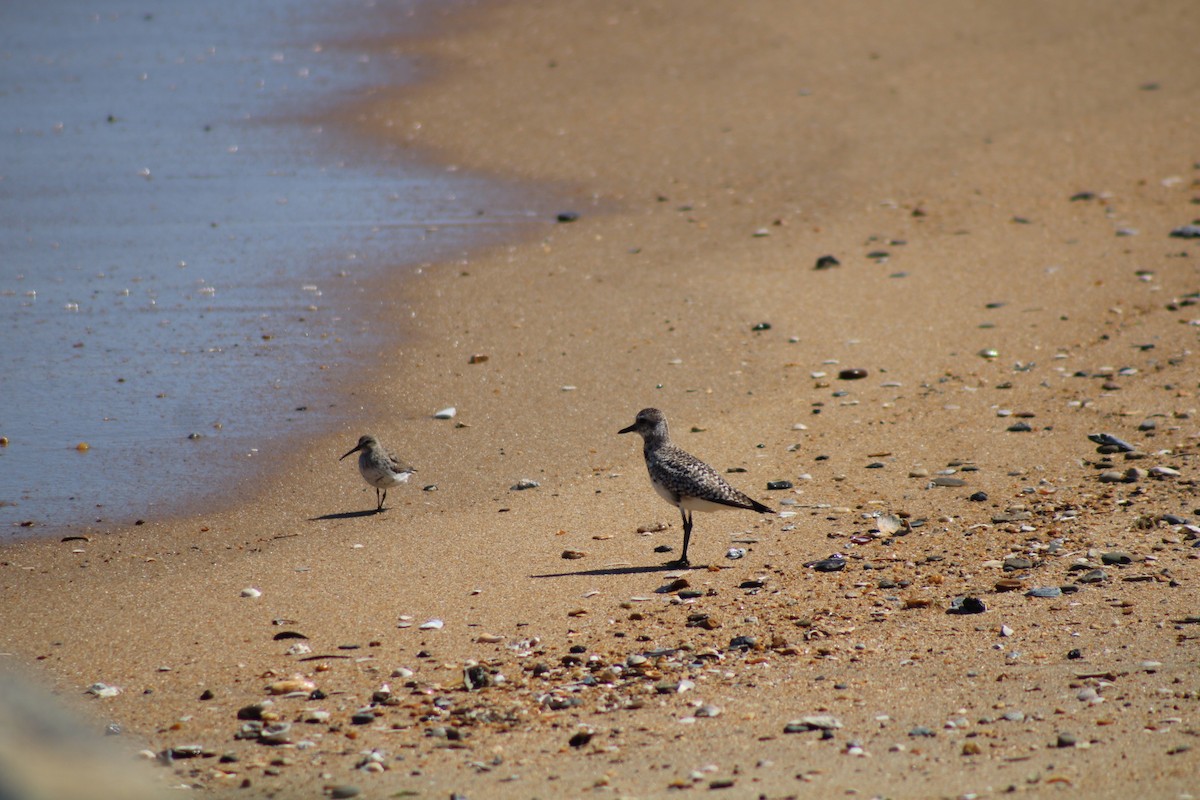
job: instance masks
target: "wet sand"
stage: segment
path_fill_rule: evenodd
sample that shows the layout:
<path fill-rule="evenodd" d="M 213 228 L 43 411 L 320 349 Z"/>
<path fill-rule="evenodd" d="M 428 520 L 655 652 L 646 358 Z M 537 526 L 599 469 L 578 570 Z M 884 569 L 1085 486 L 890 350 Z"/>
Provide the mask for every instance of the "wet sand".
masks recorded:
<path fill-rule="evenodd" d="M 975 5 L 821 4 L 664 2 L 638 11 L 575 2 L 486 4 L 436 36 L 399 45 L 441 67 L 430 80 L 345 110 L 365 131 L 461 168 L 534 182 L 575 198 L 581 217 L 533 242 L 490 249 L 379 292 L 406 343 L 380 355 L 377 373 L 341 375 L 361 424 L 314 441 L 247 502 L 77 542 L 26 542 L 3 551 L 0 649 L 95 721 L 119 720 L 127 753 L 198 744 L 203 754 L 156 770 L 156 780 L 232 795 L 309 796 L 350 784 L 367 796 L 671 796 L 680 788 L 727 788 L 729 796 L 991 796 L 1006 793 L 1181 797 L 1196 792 L 1198 714 L 1197 533 L 1196 447 L 1196 245 L 1168 233 L 1198 216 L 1196 30 L 1183 3 Z M 680 545 L 679 515 L 650 490 L 638 443 L 615 434 L 650 404 L 665 410 L 678 443 L 787 516 L 697 515 L 690 572 L 662 565 Z M 420 471 L 373 515 L 374 492 L 340 456 L 369 428 Z M 268 698 L 266 686 L 298 674 L 325 697 L 275 697 L 265 720 L 293 722 L 283 745 L 236 739 L 239 710 Z M 1136 454 L 1100 454 L 1087 435 L 1103 431 L 1135 445 Z M 791 720 L 835 717 L 832 733 L 784 731 Z M 878 534 L 877 514 L 898 514 L 913 530 Z M 803 566 L 837 552 L 848 564 L 834 573 Z M 963 596 L 982 600 L 983 614 L 946 613 Z M 110 699 L 81 696 L 97 680 L 124 690 Z"/>

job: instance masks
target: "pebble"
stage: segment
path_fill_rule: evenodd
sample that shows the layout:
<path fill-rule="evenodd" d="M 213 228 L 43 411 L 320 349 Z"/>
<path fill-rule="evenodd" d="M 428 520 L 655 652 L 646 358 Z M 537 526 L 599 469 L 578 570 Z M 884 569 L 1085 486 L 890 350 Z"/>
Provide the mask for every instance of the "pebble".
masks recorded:
<path fill-rule="evenodd" d="M 1122 551 L 1109 551 L 1101 554 L 1101 562 L 1107 565 L 1123 565 L 1133 563 L 1134 557 L 1129 553 Z"/>
<path fill-rule="evenodd" d="M 1003 568 L 1005 572 L 1030 569 L 1034 566 L 1033 560 L 1025 556 L 1009 556 L 1003 560 Z"/>
<path fill-rule="evenodd" d="M 1171 229 L 1170 236 L 1177 238 L 1200 238 L 1200 224 L 1187 224 Z"/>
<path fill-rule="evenodd" d="M 538 488 L 541 484 L 537 481 L 532 479 L 524 478 L 518 481 L 517 483 L 510 487 L 511 490 L 516 491 L 521 491 L 534 488 Z"/>
<path fill-rule="evenodd" d="M 258 739 L 264 744 L 271 745 L 290 744 L 292 741 L 290 733 L 292 726 L 290 722 L 277 722 L 264 727 Z"/>
<path fill-rule="evenodd" d="M 987 493 L 982 491 L 978 491 L 968 496 L 967 500 L 974 502 L 985 502 L 989 499 Z"/>
<path fill-rule="evenodd" d="M 1108 579 L 1107 573 L 1103 569 L 1096 568 L 1089 571 L 1077 579 L 1079 583 L 1088 584 L 1100 583 Z"/>
<path fill-rule="evenodd" d="M 439 619 L 433 619 L 420 625 L 418 629 L 425 630 L 441 630 L 444 626 L 444 622 Z"/>
<path fill-rule="evenodd" d="M 446 407 L 436 412 L 433 416 L 436 419 L 451 419 L 456 416 L 457 410 L 455 407 Z"/>
<path fill-rule="evenodd" d="M 951 607 L 945 613 L 960 615 L 966 615 L 982 613 L 986 611 L 986 606 L 980 599 L 973 597 L 963 597 L 952 600 Z"/>
<path fill-rule="evenodd" d="M 742 548 L 730 548 L 725 555 L 726 559 L 735 560 L 743 558 L 746 554 L 746 549 Z"/>
<path fill-rule="evenodd" d="M 330 797 L 336 800 L 345 800 L 356 797 L 362 792 L 357 786 L 346 784 L 333 785 L 326 789 Z"/>
<path fill-rule="evenodd" d="M 818 730 L 823 731 L 831 731 L 842 728 L 842 722 L 832 715 L 809 715 L 790 721 L 785 725 L 784 733 L 799 733 Z"/>
<path fill-rule="evenodd" d="M 562 552 L 561 558 L 568 560 L 576 560 L 584 558 L 587 555 L 583 551 L 568 549 Z"/>
<path fill-rule="evenodd" d="M 910 730 L 908 734 L 911 737 L 936 737 L 936 731 L 926 726 L 917 726 Z"/>
<path fill-rule="evenodd" d="M 847 368 L 839 371 L 838 378 L 842 380 L 859 380 L 867 377 L 868 371 L 862 368 Z"/>
<path fill-rule="evenodd" d="M 823 270 L 835 267 L 840 266 L 840 262 L 834 255 L 823 255 L 817 259 L 814 268 L 816 270 Z"/>
<path fill-rule="evenodd" d="M 1088 439 L 1097 444 L 1104 446 L 1115 447 L 1120 452 L 1131 452 L 1135 450 L 1133 446 L 1115 436 L 1105 433 L 1088 434 Z"/>
<path fill-rule="evenodd" d="M 967 483 L 964 479 L 950 476 L 940 475 L 933 478 L 931 482 L 932 485 L 945 487 L 959 487 L 963 486 Z"/>
<path fill-rule="evenodd" d="M 123 690 L 119 687 L 98 682 L 93 684 L 88 688 L 87 693 L 91 694 L 99 698 L 107 698 L 119 695 Z"/>
<path fill-rule="evenodd" d="M 1150 468 L 1149 475 L 1158 478 L 1172 478 L 1179 477 L 1181 473 L 1178 470 L 1171 467 L 1163 466 L 1157 466 Z"/>
<path fill-rule="evenodd" d="M 1067 732 L 1060 732 L 1057 737 L 1056 747 L 1061 748 L 1066 748 L 1075 747 L 1077 743 L 1077 740 L 1074 734 Z"/>
<path fill-rule="evenodd" d="M 252 598 L 257 598 L 263 594 L 258 588 L 248 587 L 241 590 L 240 595 L 241 597 Z"/>
<path fill-rule="evenodd" d="M 1019 421 L 1007 427 L 1007 432 L 1029 432 L 1033 430 L 1029 424 L 1023 421 Z"/>
<path fill-rule="evenodd" d="M 1057 587 L 1036 587 L 1025 593 L 1025 596 L 1031 597 L 1048 598 L 1054 598 L 1062 596 L 1063 592 L 1061 588 Z"/>
<path fill-rule="evenodd" d="M 828 572 L 841 571 L 846 565 L 846 560 L 839 554 L 834 554 L 828 558 L 811 562 L 807 562 L 804 566 L 815 569 L 820 572 Z"/>

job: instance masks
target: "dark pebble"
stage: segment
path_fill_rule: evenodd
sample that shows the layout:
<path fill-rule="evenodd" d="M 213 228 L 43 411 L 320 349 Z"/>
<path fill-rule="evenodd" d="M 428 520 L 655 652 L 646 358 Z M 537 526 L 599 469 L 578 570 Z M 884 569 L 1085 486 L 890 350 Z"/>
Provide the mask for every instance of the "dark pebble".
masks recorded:
<path fill-rule="evenodd" d="M 350 798 L 357 797 L 361 791 L 358 787 L 351 785 L 336 785 L 329 788 L 329 794 L 331 798 L 343 800 Z"/>
<path fill-rule="evenodd" d="M 594 733 L 590 731 L 580 731 L 572 735 L 568 741 L 569 745 L 574 748 L 579 748 L 585 746 L 592 740 Z"/>
<path fill-rule="evenodd" d="M 754 325 L 751 330 L 754 331 L 763 331 L 770 330 L 772 326 L 769 322 L 761 322 Z"/>
<path fill-rule="evenodd" d="M 1066 748 L 1075 747 L 1077 743 L 1077 740 L 1074 734 L 1067 732 L 1060 732 L 1057 737 L 1056 746 L 1060 748 Z"/>
<path fill-rule="evenodd" d="M 261 720 L 263 708 L 262 704 L 256 703 L 239 709 L 236 716 L 240 720 Z"/>
<path fill-rule="evenodd" d="M 987 494 L 982 491 L 978 491 L 968 496 L 968 500 L 974 502 L 985 502 L 989 499 Z"/>
<path fill-rule="evenodd" d="M 1116 437 L 1106 433 L 1088 434 L 1088 439 L 1099 445 L 1104 446 L 1116 447 L 1121 452 L 1129 452 L 1135 450 L 1133 446 Z"/>
<path fill-rule="evenodd" d="M 1102 554 L 1101 559 L 1104 564 L 1109 565 L 1121 565 L 1133 563 L 1133 557 L 1128 553 L 1121 551 L 1112 551 Z"/>
<path fill-rule="evenodd" d="M 355 725 L 361 725 L 370 724 L 374 722 L 376 718 L 374 713 L 370 711 L 360 711 L 353 714 L 350 719 L 351 723 Z"/>
<path fill-rule="evenodd" d="M 804 566 L 812 568 L 820 572 L 833 572 L 842 570 L 846 565 L 845 559 L 840 557 L 832 557 L 807 563 Z"/>
<path fill-rule="evenodd" d="M 965 615 L 982 613 L 986 611 L 986 606 L 980 599 L 972 597 L 964 597 L 953 600 L 951 606 L 946 613 L 960 615 Z"/>
<path fill-rule="evenodd" d="M 862 368 L 847 368 L 839 371 L 838 376 L 840 380 L 859 380 L 867 377 L 868 371 Z"/>
<path fill-rule="evenodd" d="M 1196 224 L 1187 224 L 1173 229 L 1170 233 L 1170 237 L 1181 238 L 1200 238 L 1200 225 Z"/>
<path fill-rule="evenodd" d="M 200 694 L 199 700 L 203 701 L 212 700 L 215 696 L 211 690 L 207 689 Z"/>
<path fill-rule="evenodd" d="M 578 212 L 570 211 L 557 213 L 556 221 L 560 223 L 568 223 L 573 222 L 579 219 L 580 215 Z"/>
<path fill-rule="evenodd" d="M 1053 598 L 1060 597 L 1063 593 L 1060 587 L 1035 587 L 1024 594 L 1029 597 L 1048 598 Z"/>
<path fill-rule="evenodd" d="M 1104 570 L 1096 568 L 1089 571 L 1077 579 L 1079 583 L 1088 584 L 1100 583 L 1108 579 L 1108 575 Z"/>
<path fill-rule="evenodd" d="M 885 464 L 882 462 L 873 462 L 865 466 L 868 469 L 880 469 L 885 468 Z"/>
<path fill-rule="evenodd" d="M 1028 432 L 1032 431 L 1032 427 L 1028 423 L 1021 421 L 1022 422 L 1017 422 L 1009 426 L 1006 430 L 1009 432 Z"/>
<path fill-rule="evenodd" d="M 1069 660 L 1077 660 L 1083 657 L 1082 651 L 1076 647 L 1076 649 L 1069 650 L 1065 657 Z"/>
<path fill-rule="evenodd" d="M 776 481 L 769 481 L 766 488 L 769 490 L 785 490 L 793 488 L 794 484 L 790 481 L 786 480 L 778 480 Z"/>
<path fill-rule="evenodd" d="M 673 551 L 673 546 L 663 544 L 655 547 L 653 552 L 661 553 L 665 553 Z"/>
<path fill-rule="evenodd" d="M 819 270 L 829 269 L 835 267 L 840 266 L 840 262 L 834 255 L 825 255 L 818 258 L 816 261 L 814 269 Z"/>

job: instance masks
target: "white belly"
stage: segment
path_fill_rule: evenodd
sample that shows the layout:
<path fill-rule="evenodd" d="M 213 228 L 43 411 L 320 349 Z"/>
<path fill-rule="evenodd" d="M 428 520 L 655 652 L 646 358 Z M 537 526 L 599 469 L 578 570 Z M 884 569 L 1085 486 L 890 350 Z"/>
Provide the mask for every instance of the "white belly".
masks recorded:
<path fill-rule="evenodd" d="M 390 470 L 372 467 L 368 467 L 361 470 L 363 476 L 366 481 L 376 488 L 385 489 L 408 481 L 411 473 L 405 472 L 396 473 Z"/>
<path fill-rule="evenodd" d="M 734 507 L 686 495 L 677 501 L 675 494 L 658 483 L 652 481 L 655 491 L 667 502 L 689 512 L 699 511 L 704 512 L 738 510 Z"/>

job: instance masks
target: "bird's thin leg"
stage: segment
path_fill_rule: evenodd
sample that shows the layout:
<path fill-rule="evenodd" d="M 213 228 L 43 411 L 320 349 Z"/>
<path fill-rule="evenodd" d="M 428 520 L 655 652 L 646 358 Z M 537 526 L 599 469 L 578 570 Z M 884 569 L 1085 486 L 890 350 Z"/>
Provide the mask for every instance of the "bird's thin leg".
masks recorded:
<path fill-rule="evenodd" d="M 690 512 L 681 509 L 683 524 L 684 537 L 681 558 L 678 560 L 685 565 L 689 564 L 687 553 L 692 529 L 693 520 Z"/>
<path fill-rule="evenodd" d="M 386 490 L 382 490 L 377 487 L 376 489 L 377 495 L 377 511 L 382 510 L 384 502 L 386 498 Z"/>

